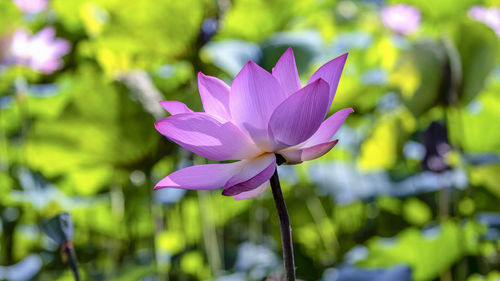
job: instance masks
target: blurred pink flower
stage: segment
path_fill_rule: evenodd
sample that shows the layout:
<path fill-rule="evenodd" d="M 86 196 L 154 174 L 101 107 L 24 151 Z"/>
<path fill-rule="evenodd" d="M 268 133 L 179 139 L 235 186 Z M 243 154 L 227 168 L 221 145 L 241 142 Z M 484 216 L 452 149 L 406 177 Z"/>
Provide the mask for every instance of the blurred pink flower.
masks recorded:
<path fill-rule="evenodd" d="M 381 16 L 383 24 L 387 27 L 393 30 L 398 33 L 405 35 L 410 34 L 414 32 L 419 28 L 421 15 L 419 10 L 413 6 L 402 4 L 383 7 L 381 11 Z"/>
<path fill-rule="evenodd" d="M 48 74 L 60 68 L 63 62 L 61 58 L 70 51 L 70 43 L 63 39 L 55 37 L 55 31 L 53 27 L 47 27 L 30 37 L 29 32 L 23 29 L 18 29 L 13 35 L 10 41 L 10 46 L 9 46 L 4 59 L 7 64 L 18 64 L 28 66 L 34 70 L 43 72 Z"/>
<path fill-rule="evenodd" d="M 17 5 L 19 9 L 26 13 L 33 14 L 35 14 L 45 10 L 48 6 L 48 1 L 46 0 L 13 0 L 13 2 Z"/>
<path fill-rule="evenodd" d="M 199 91 L 205 112 L 194 112 L 181 102 L 173 101 L 164 101 L 160 104 L 172 115 L 155 123 L 156 129 L 165 136 L 185 148 L 208 159 L 218 161 L 241 160 L 233 163 L 198 165 L 176 171 L 160 181 L 154 189 L 169 187 L 174 188 L 205 190 L 223 187 L 222 195 L 233 196 L 237 200 L 254 197 L 265 191 L 276 168 L 276 153 L 284 157 L 288 164 L 296 164 L 322 156 L 333 148 L 338 140 L 330 141 L 349 114 L 354 111 L 350 108 L 341 110 L 325 120 L 336 91 L 347 56 L 344 54 L 326 63 L 314 73 L 305 87 L 301 86 L 292 49 L 290 47 L 278 61 L 271 74 L 250 60 L 235 78 L 231 87 L 219 79 L 199 73 L 198 78 Z"/>
<path fill-rule="evenodd" d="M 494 7 L 487 8 L 483 6 L 473 6 L 468 12 L 469 17 L 474 20 L 479 21 L 487 25 L 494 30 L 494 32 L 500 37 L 500 8 Z"/>

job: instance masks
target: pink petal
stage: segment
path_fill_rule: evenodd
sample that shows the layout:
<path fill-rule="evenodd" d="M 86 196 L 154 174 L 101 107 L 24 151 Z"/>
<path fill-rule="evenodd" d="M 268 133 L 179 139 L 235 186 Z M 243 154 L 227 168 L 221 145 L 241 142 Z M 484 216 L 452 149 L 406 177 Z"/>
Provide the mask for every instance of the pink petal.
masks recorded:
<path fill-rule="evenodd" d="M 308 84 L 309 84 L 315 81 L 319 78 L 323 79 L 329 84 L 330 88 L 330 92 L 329 105 L 331 105 L 335 95 L 339 82 L 347 57 L 348 53 L 346 53 L 328 62 L 323 65 L 313 74 L 309 80 Z"/>
<path fill-rule="evenodd" d="M 241 169 L 242 161 L 225 164 L 211 164 L 192 166 L 174 172 L 163 179 L 158 183 L 156 185 L 154 189 L 159 189 L 168 187 L 173 188 L 204 190 L 220 188 L 224 186 L 228 179 Z"/>
<path fill-rule="evenodd" d="M 62 65 L 62 61 L 60 60 L 49 60 L 40 62 L 35 60 L 33 60 L 30 64 L 31 68 L 42 72 L 46 74 L 49 74 L 60 68 Z"/>
<path fill-rule="evenodd" d="M 268 141 L 267 128 L 269 119 L 274 110 L 286 97 L 286 95 L 279 83 L 273 76 L 253 62 L 249 61 L 235 78 L 231 88 L 230 103 L 231 114 L 234 122 L 241 128 L 249 134 L 256 144 L 262 147 L 268 146 Z"/>
<path fill-rule="evenodd" d="M 232 196 L 236 195 L 240 193 L 249 191 L 258 187 L 262 184 L 270 179 L 276 169 L 276 165 L 275 158 L 274 154 L 267 154 L 267 155 L 257 160 L 247 164 L 242 168 L 241 172 L 236 174 L 230 179 L 226 183 L 222 194 L 228 196 Z"/>
<path fill-rule="evenodd" d="M 18 7 L 22 11 L 27 13 L 34 14 L 38 13 L 46 9 L 48 5 L 47 0 L 14 0 L 14 2 Z"/>
<path fill-rule="evenodd" d="M 301 159 L 302 157 L 302 153 L 303 149 L 299 148 L 294 148 L 296 149 L 293 149 L 277 152 L 281 155 L 286 159 L 286 164 L 288 165 L 292 165 L 299 164 L 303 162 Z"/>
<path fill-rule="evenodd" d="M 338 111 L 323 122 L 317 131 L 306 141 L 299 147 L 309 147 L 313 146 L 330 141 L 335 134 L 343 123 L 350 113 L 355 111 L 351 108 L 347 108 Z"/>
<path fill-rule="evenodd" d="M 211 115 L 220 117 L 225 120 L 231 120 L 229 105 L 229 101 L 230 87 L 228 86 L 222 81 L 215 77 L 207 76 L 200 72 L 198 75 L 198 82 L 199 90 L 205 112 Z"/>
<path fill-rule="evenodd" d="M 307 161 L 312 160 L 318 158 L 322 156 L 331 150 L 338 142 L 338 140 L 334 140 L 334 141 L 329 142 L 316 145 L 317 146 L 310 147 L 303 149 L 301 159 L 303 161 Z"/>
<path fill-rule="evenodd" d="M 235 201 L 236 200 L 240 200 L 252 198 L 257 196 L 261 194 L 266 191 L 270 184 L 270 182 L 268 181 L 266 181 L 258 187 L 254 189 L 244 192 L 238 194 L 234 196 Z"/>
<path fill-rule="evenodd" d="M 326 115 L 328 110 L 329 88 L 328 84 L 323 79 L 318 80 L 306 86 L 289 97 L 278 106 L 272 115 L 269 124 L 269 134 L 272 138 L 274 146 L 274 150 L 280 149 L 298 144 L 305 141 L 313 135 L 320 126 Z"/>
<path fill-rule="evenodd" d="M 226 183 L 225 187 L 229 187 L 248 180 L 254 177 L 265 169 L 272 164 L 276 166 L 276 156 L 272 153 L 267 153 L 252 159 L 244 160 L 243 164 L 244 164 L 243 168 L 237 173 Z"/>
<path fill-rule="evenodd" d="M 230 122 L 222 123 L 206 113 L 181 113 L 163 119 L 155 123 L 156 129 L 166 137 L 187 149 L 208 159 L 219 161 L 244 159 L 253 157 L 261 153 L 248 137 L 236 126 Z"/>
<path fill-rule="evenodd" d="M 55 38 L 52 43 L 53 53 L 54 51 L 55 56 L 59 56 L 58 57 L 66 55 L 70 51 L 71 47 L 71 44 L 66 40 L 59 38 Z"/>
<path fill-rule="evenodd" d="M 37 41 L 39 40 L 44 41 L 51 41 L 55 36 L 55 31 L 54 27 L 50 26 L 48 26 L 39 31 L 38 33 L 33 36 L 32 40 Z"/>
<path fill-rule="evenodd" d="M 172 115 L 174 115 L 182 113 L 192 113 L 193 111 L 187 107 L 184 103 L 176 101 L 160 101 L 160 105 L 168 112 Z"/>
<path fill-rule="evenodd" d="M 318 158 L 322 156 L 331 150 L 338 142 L 338 140 L 322 143 L 314 146 L 301 149 L 292 150 L 281 152 L 279 153 L 287 160 L 287 164 L 298 164 L 304 161 L 312 160 Z"/>
<path fill-rule="evenodd" d="M 301 89 L 301 84 L 297 69 L 293 51 L 292 48 L 288 48 L 278 61 L 276 65 L 272 70 L 272 75 L 277 79 L 287 95 L 290 95 Z"/>

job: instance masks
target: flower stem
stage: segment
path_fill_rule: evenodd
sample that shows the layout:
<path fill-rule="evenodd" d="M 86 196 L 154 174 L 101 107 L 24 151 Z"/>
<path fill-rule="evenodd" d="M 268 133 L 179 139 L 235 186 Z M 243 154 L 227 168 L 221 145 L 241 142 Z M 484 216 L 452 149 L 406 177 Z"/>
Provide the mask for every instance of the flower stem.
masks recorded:
<path fill-rule="evenodd" d="M 68 264 L 70 268 L 73 273 L 75 281 L 80 281 L 80 279 L 77 262 L 75 253 L 72 242 L 67 241 L 62 245 L 62 249 L 64 252 L 66 256 Z"/>
<path fill-rule="evenodd" d="M 295 271 L 292 240 L 291 232 L 291 228 L 289 218 L 286 206 L 283 196 L 280 184 L 277 168 L 274 173 L 270 180 L 271 186 L 276 208 L 279 216 L 282 244 L 284 264 L 286 280 L 289 281 L 295 281 Z"/>

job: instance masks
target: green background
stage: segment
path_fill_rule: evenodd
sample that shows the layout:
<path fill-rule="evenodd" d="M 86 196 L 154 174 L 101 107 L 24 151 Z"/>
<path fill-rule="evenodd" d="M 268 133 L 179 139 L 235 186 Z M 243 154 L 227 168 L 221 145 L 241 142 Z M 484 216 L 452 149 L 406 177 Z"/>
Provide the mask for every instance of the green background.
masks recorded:
<path fill-rule="evenodd" d="M 379 9 L 402 1 L 260 0 L 185 0 L 181 1 L 51 0 L 47 11 L 31 16 L 23 15 L 11 1 L 0 0 L 0 37 L 9 35 L 20 26 L 36 32 L 48 24 L 73 45 L 70 53 L 64 57 L 64 67 L 48 76 L 18 65 L 0 68 L 0 265 L 11 266 L 33 256 L 42 263 L 24 267 L 35 270 L 34 280 L 72 280 L 72 276 L 56 244 L 41 231 L 40 223 L 61 212 L 70 212 L 74 223 L 74 244 L 83 280 L 217 280 L 229 276 L 238 280 L 264 280 L 281 272 L 280 232 L 270 191 L 257 198 L 238 202 L 215 191 L 152 191 L 154 184 L 173 170 L 207 161 L 187 152 L 162 137 L 154 128 L 154 122 L 168 115 L 157 105 L 160 100 L 179 100 L 198 111 L 202 109 L 197 89 L 196 73 L 200 71 L 230 82 L 246 61 L 254 60 L 269 71 L 285 49 L 292 46 L 303 83 L 321 64 L 345 52 L 350 52 L 330 114 L 347 106 L 356 109 L 336 136 L 340 143 L 322 158 L 296 166 L 279 167 L 292 225 L 298 279 L 319 281 L 341 265 L 375 269 L 404 264 L 412 267 L 414 280 L 495 280 L 500 277 L 500 233 L 498 229 L 500 217 L 500 41 L 491 28 L 468 18 L 467 10 L 474 5 L 500 6 L 500 1 L 448 0 L 405 1 L 421 10 L 422 18 L 418 32 L 402 37 L 382 25 Z M 425 149 L 422 134 L 434 120 L 446 125 L 451 151 L 444 157 L 450 168 L 442 173 L 425 172 L 421 164 Z"/>

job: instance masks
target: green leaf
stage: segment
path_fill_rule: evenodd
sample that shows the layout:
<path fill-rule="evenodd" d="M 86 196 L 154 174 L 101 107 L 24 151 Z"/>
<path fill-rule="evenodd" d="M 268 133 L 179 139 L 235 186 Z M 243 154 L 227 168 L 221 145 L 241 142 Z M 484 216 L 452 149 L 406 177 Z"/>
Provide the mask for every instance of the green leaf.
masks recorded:
<path fill-rule="evenodd" d="M 500 154 L 500 115 L 497 113 L 500 112 L 500 102 L 498 94 L 500 91 L 500 82 L 494 82 L 481 92 L 468 106 L 460 108 L 460 110 L 451 110 L 448 119 L 450 138 L 453 143 L 459 144 L 462 150 L 466 152 L 479 153 L 495 153 Z"/>
<path fill-rule="evenodd" d="M 483 232 L 483 228 L 474 223 L 470 222 L 462 226 L 452 222 L 443 223 L 434 233 L 422 234 L 418 229 L 412 228 L 406 229 L 396 236 L 394 243 L 389 243 L 380 238 L 370 240 L 368 244 L 369 253 L 367 258 L 359 262 L 360 266 L 373 268 L 376 267 L 385 267 L 402 263 L 407 263 L 413 268 L 415 281 L 432 280 L 440 275 L 444 270 L 448 268 L 466 254 L 476 254 L 479 248 L 479 236 Z"/>
<path fill-rule="evenodd" d="M 358 162 L 362 168 L 367 170 L 388 169 L 393 167 L 399 158 L 403 146 L 406 142 L 409 136 L 416 128 L 416 120 L 406 108 L 400 107 L 387 115 L 380 117 L 375 124 L 371 134 L 361 145 Z"/>
<path fill-rule="evenodd" d="M 462 103 L 466 104 L 472 100 L 484 87 L 489 76 L 496 64 L 496 60 L 500 46 L 498 42 L 499 40 L 493 30 L 482 23 L 470 21 L 467 21 L 460 24 L 456 32 L 455 41 L 457 48 L 459 52 L 462 65 L 463 81 L 462 89 L 460 93 Z"/>
<path fill-rule="evenodd" d="M 420 41 L 413 45 L 408 51 L 404 53 L 390 77 L 390 84 L 398 88 L 402 99 L 405 104 L 415 116 L 419 116 L 435 105 L 439 100 L 444 68 L 447 60 L 445 50 L 442 44 L 434 41 Z"/>
<path fill-rule="evenodd" d="M 403 214 L 406 220 L 412 224 L 418 226 L 422 226 L 429 222 L 432 217 L 432 212 L 428 205 L 422 201 L 415 198 L 412 198 L 407 200 L 404 204 L 403 209 Z"/>
<path fill-rule="evenodd" d="M 112 181 L 115 168 L 130 165 L 146 156 L 156 145 L 160 137 L 155 131 L 153 117 L 146 113 L 140 104 L 131 100 L 129 93 L 119 91 L 126 89 L 117 87 L 108 80 L 96 78 L 85 71 L 79 75 L 71 78 L 71 82 L 65 87 L 65 91 L 71 91 L 73 97 L 57 119 L 39 119 L 33 122 L 26 146 L 26 155 L 27 163 L 30 167 L 43 173 L 46 177 L 55 178 L 62 176 L 61 180 L 62 186 L 67 191 L 73 190 L 79 194 L 90 195 L 98 191 Z"/>
<path fill-rule="evenodd" d="M 489 165 L 483 165 L 476 167 L 470 168 L 470 178 L 471 184 L 478 186 L 484 186 L 486 189 L 499 198 L 500 198 L 500 187 L 498 184 L 500 181 L 500 164 L 491 164 Z"/>
<path fill-rule="evenodd" d="M 223 27 L 220 32 L 220 38 L 237 38 L 249 41 L 260 41 L 266 39 L 284 25 L 292 16 L 294 11 L 294 7 L 298 1 L 279 0 L 275 1 L 255 0 L 238 0 L 233 3 L 232 8 L 228 11 L 223 20 Z"/>

